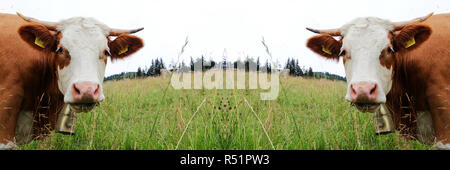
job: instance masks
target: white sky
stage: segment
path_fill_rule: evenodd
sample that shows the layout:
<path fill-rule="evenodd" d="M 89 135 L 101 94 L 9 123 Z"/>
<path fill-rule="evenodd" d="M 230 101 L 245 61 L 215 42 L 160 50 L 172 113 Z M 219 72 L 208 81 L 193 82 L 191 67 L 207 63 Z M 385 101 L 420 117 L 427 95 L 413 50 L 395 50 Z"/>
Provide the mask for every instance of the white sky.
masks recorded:
<path fill-rule="evenodd" d="M 0 13 L 14 13 L 18 11 L 25 15 L 43 20 L 56 21 L 76 16 L 93 17 L 111 27 L 126 29 L 145 27 L 145 29 L 135 35 L 144 39 L 145 46 L 141 51 L 124 60 L 108 63 L 106 70 L 106 76 L 126 71 L 136 71 L 138 67 L 150 66 L 151 59 L 162 57 L 167 65 L 177 61 L 177 56 L 187 35 L 190 42 L 181 58 L 188 64 L 190 56 L 197 57 L 203 54 L 217 61 L 221 61 L 225 49 L 229 60 L 233 60 L 247 56 L 261 56 L 261 62 L 268 58 L 260 39 L 264 36 L 274 58 L 278 58 L 279 62 L 284 64 L 288 57 L 299 59 L 300 66 L 312 67 L 314 71 L 326 71 L 345 76 L 342 60 L 338 63 L 326 60 L 313 53 L 305 46 L 306 40 L 314 34 L 304 29 L 305 27 L 320 28 L 336 28 L 358 17 L 374 16 L 395 21 L 406 20 L 425 15 L 431 12 L 440 13 L 450 13 L 450 0 L 444 0 L 309 0 L 305 1 L 283 0 L 147 0 L 21 0 L 0 0 Z"/>

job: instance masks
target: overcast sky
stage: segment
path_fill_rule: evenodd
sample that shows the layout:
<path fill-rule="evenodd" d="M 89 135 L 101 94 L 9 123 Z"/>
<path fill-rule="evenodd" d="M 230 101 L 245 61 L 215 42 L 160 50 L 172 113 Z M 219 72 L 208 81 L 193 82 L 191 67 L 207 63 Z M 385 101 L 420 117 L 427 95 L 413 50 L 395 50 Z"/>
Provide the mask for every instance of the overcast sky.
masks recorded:
<path fill-rule="evenodd" d="M 111 27 L 126 29 L 145 27 L 145 29 L 135 35 L 144 39 L 145 46 L 141 51 L 124 60 L 120 60 L 108 64 L 106 70 L 106 76 L 126 71 L 136 71 L 138 67 L 150 66 L 151 60 L 159 56 L 165 61 L 166 66 L 177 61 L 177 56 L 187 36 L 189 37 L 189 44 L 181 58 L 188 62 L 190 56 L 197 57 L 203 55 L 208 56 L 217 61 L 221 61 L 225 48 L 228 60 L 233 60 L 247 56 L 261 57 L 262 62 L 268 57 L 261 43 L 263 35 L 274 57 L 284 64 L 288 57 L 299 59 L 300 66 L 312 67 L 314 71 L 326 71 L 345 76 L 342 60 L 338 63 L 326 60 L 313 53 L 305 46 L 306 40 L 314 34 L 304 29 L 305 27 L 320 28 L 336 28 L 358 17 L 374 16 L 395 21 L 407 20 L 433 12 L 438 13 L 450 13 L 450 0 L 374 0 L 370 1 L 360 0 L 272 0 L 268 1 L 258 0 L 97 0 L 0 0 L 0 12 L 7 13 L 14 13 L 18 11 L 25 15 L 43 20 L 56 21 L 76 16 L 93 17 Z"/>

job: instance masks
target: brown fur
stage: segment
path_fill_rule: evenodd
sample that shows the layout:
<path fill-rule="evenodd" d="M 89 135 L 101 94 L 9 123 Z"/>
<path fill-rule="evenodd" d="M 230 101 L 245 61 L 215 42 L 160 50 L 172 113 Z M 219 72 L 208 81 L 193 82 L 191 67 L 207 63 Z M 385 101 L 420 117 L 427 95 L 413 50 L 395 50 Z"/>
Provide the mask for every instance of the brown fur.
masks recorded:
<path fill-rule="evenodd" d="M 340 49 L 342 45 L 342 42 L 335 39 L 330 35 L 326 34 L 322 34 L 310 38 L 307 42 L 306 46 L 316 53 L 328 59 L 339 61 L 339 57 Z M 322 46 L 331 52 L 331 55 L 326 53 L 322 50 Z"/>
<path fill-rule="evenodd" d="M 35 38 L 38 37 L 44 44 L 46 50 L 53 50 L 56 42 L 56 37 L 45 27 L 41 25 L 37 24 L 27 24 L 20 27 L 18 32 L 21 38 L 29 44 L 30 46 L 39 50 L 40 50 L 44 49 L 35 44 Z"/>
<path fill-rule="evenodd" d="M 57 80 L 57 66 L 62 67 L 69 65 L 66 60 L 61 60 L 60 56 L 56 56 L 55 52 L 58 41 L 61 37 L 61 34 L 55 35 L 56 34 L 45 27 L 37 24 L 28 24 L 20 27 L 18 30 L 20 37 L 32 47 L 39 50 L 43 55 L 43 56 L 34 60 L 34 67 L 32 75 L 37 73 L 40 74 L 40 79 L 33 81 L 40 85 L 32 87 L 25 86 L 25 91 L 32 89 L 25 98 L 27 104 L 24 106 L 30 106 L 33 112 L 34 123 L 33 126 L 33 139 L 40 139 L 50 134 L 51 130 L 54 129 L 57 119 L 57 113 L 62 109 L 63 101 L 63 96 L 58 89 Z M 46 48 L 44 49 L 34 44 L 34 37 L 39 37 L 44 43 Z"/>
<path fill-rule="evenodd" d="M 392 52 L 388 52 L 387 48 L 386 50 L 385 48 L 381 53 L 379 58 L 380 62 L 380 64 L 388 69 L 391 69 L 394 63 L 394 54 Z"/>
<path fill-rule="evenodd" d="M 122 34 L 112 41 L 111 40 L 108 44 L 112 56 L 110 57 L 113 59 L 122 59 L 134 53 L 144 46 L 143 41 L 138 37 L 131 35 L 126 34 Z M 119 54 L 120 51 L 128 46 L 128 51 L 120 55 Z"/>
<path fill-rule="evenodd" d="M 63 94 L 59 91 L 57 83 L 58 79 L 57 72 L 57 67 L 62 68 L 70 64 L 70 57 L 69 52 L 65 49 L 61 52 L 55 52 L 62 37 L 60 33 L 48 30 L 46 27 L 38 24 L 31 24 L 27 22 L 15 15 L 7 14 L 0 14 L 0 28 L 2 28 L 0 35 L 0 138 L 0 144 L 6 144 L 7 142 L 14 141 L 14 136 L 19 111 L 29 111 L 33 112 L 34 121 L 33 126 L 33 139 L 40 139 L 48 135 L 54 129 L 59 111 L 61 110 L 64 103 L 63 98 Z M 137 37 L 123 34 L 118 37 L 113 41 L 109 41 L 111 52 L 113 54 L 112 59 L 122 59 L 132 54 L 144 46 L 141 39 Z M 45 43 L 45 48 L 40 47 L 34 43 L 36 36 Z M 128 45 L 128 51 L 118 56 L 118 52 Z M 103 61 L 107 62 L 106 56 Z"/>
<path fill-rule="evenodd" d="M 61 47 L 63 50 L 64 51 L 60 53 L 55 55 L 56 63 L 58 64 L 58 68 L 61 69 L 62 69 L 70 64 L 71 58 L 70 54 L 69 54 L 68 50 L 63 47 Z"/>
<path fill-rule="evenodd" d="M 395 51 L 405 50 L 406 42 L 410 40 L 413 36 L 415 38 L 416 44 L 411 46 L 406 50 L 412 50 L 418 47 L 425 41 L 426 41 L 431 34 L 431 29 L 429 26 L 421 24 L 415 24 L 413 25 L 409 25 L 405 27 L 398 33 L 393 37 L 394 47 Z"/>
<path fill-rule="evenodd" d="M 71 58 L 71 57 L 68 50 L 60 45 L 59 43 L 62 37 L 62 35 L 63 34 L 59 33 L 57 35 L 57 43 L 55 44 L 58 44 L 55 49 L 61 48 L 62 50 L 62 52 L 57 52 L 56 50 L 56 63 L 58 63 L 58 68 L 61 69 L 62 69 L 70 64 Z"/>
<path fill-rule="evenodd" d="M 394 36 L 392 32 L 391 31 L 388 35 L 388 40 L 389 38 L 390 42 L 389 46 L 384 49 L 383 50 L 380 54 L 379 60 L 380 58 L 380 64 L 388 69 L 391 69 L 395 61 L 394 55 L 395 51 L 392 44 L 394 43 L 393 40 L 393 36 Z"/>
<path fill-rule="evenodd" d="M 412 139 L 416 138 L 416 112 L 429 110 L 431 112 L 436 133 L 437 141 L 450 142 L 450 130 L 447 126 L 450 122 L 450 110 L 441 109 L 449 106 L 449 95 L 450 91 L 445 90 L 449 88 L 450 76 L 450 51 L 447 44 L 450 44 L 449 33 L 450 26 L 449 21 L 450 15 L 447 14 L 433 16 L 422 24 L 412 25 L 407 26 L 394 36 L 393 40 L 396 51 L 393 75 L 393 86 L 387 97 L 387 104 L 390 109 L 394 111 L 394 119 L 396 126 L 400 133 L 408 138 Z M 413 35 L 416 40 L 416 44 L 406 49 L 405 44 Z M 434 30 L 431 35 L 431 28 Z"/>
<path fill-rule="evenodd" d="M 33 138 L 39 138 L 49 134 L 51 129 L 55 126 L 57 114 L 63 103 L 63 96 L 59 91 L 57 85 L 57 79 L 55 55 L 53 52 L 56 38 L 53 34 L 44 27 L 39 25 L 27 23 L 15 15 L 5 14 L 0 14 L 2 32 L 0 35 L 0 78 L 0 89 L 4 89 L 0 93 L 0 108 L 7 107 L 11 110 L 4 110 L 0 109 L 0 124 L 5 125 L 0 127 L 0 143 L 14 140 L 14 131 L 18 114 L 20 110 L 32 111 L 34 119 L 33 134 Z M 45 49 L 33 44 L 36 35 L 45 43 Z"/>
<path fill-rule="evenodd" d="M 423 106 L 425 101 L 423 91 L 424 93 L 426 85 L 417 83 L 405 83 L 415 75 L 420 74 L 415 70 L 410 69 L 414 64 L 410 63 L 407 53 L 417 48 L 431 36 L 431 28 L 425 25 L 408 25 L 393 36 L 392 39 L 396 52 L 392 62 L 388 62 L 394 65 L 393 74 L 393 85 L 388 97 L 387 104 L 394 112 L 394 121 L 398 131 L 399 129 L 400 134 L 410 139 L 416 139 L 417 122 L 416 118 L 417 114 L 417 110 L 427 110 L 426 106 Z M 406 44 L 413 36 L 417 43 L 408 48 L 405 48 Z M 418 108 L 418 104 L 423 105 Z M 417 80 L 419 83 L 421 80 Z"/>
<path fill-rule="evenodd" d="M 430 111 L 432 116 L 434 128 L 436 133 L 436 140 L 445 143 L 450 143 L 450 74 L 450 49 L 447 44 L 450 44 L 450 14 L 441 14 L 432 16 L 426 21 L 419 24 L 408 25 L 398 32 L 389 35 L 395 52 L 389 54 L 385 49 L 380 56 L 380 63 L 387 68 L 393 67 L 393 73 L 392 77 L 393 81 L 392 88 L 388 94 L 386 104 L 393 113 L 394 121 L 396 125 L 396 129 L 400 131 L 400 134 L 410 139 L 415 139 L 417 126 L 416 117 L 416 111 Z M 324 57 L 338 60 L 338 56 L 334 55 L 338 46 L 340 46 L 337 41 L 333 41 L 329 35 L 319 35 L 309 39 L 307 45 L 313 51 Z M 413 36 L 417 44 L 405 49 L 406 42 L 410 40 Z M 322 45 L 334 51 L 332 56 L 322 52 Z"/>

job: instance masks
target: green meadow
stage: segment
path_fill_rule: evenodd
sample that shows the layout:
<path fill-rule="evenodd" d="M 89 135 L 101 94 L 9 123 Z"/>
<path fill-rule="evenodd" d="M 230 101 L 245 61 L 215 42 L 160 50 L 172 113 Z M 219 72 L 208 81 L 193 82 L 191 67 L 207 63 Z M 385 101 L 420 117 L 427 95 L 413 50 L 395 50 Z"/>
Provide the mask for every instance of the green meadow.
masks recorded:
<path fill-rule="evenodd" d="M 379 136 L 375 135 L 373 120 L 373 114 L 359 112 L 344 100 L 346 89 L 346 82 L 312 79 L 303 79 L 295 77 L 280 77 L 280 89 L 278 99 L 269 101 L 260 100 L 260 94 L 263 90 L 175 90 L 169 84 L 170 78 L 155 77 L 155 78 L 125 80 L 105 82 L 103 88 L 106 99 L 90 112 L 77 114 L 75 135 L 71 136 L 57 133 L 53 133 L 47 138 L 16 147 L 15 149 L 35 150 L 156 150 L 273 150 L 386 150 L 433 149 L 432 146 L 424 145 L 416 141 L 405 140 L 396 133 Z"/>

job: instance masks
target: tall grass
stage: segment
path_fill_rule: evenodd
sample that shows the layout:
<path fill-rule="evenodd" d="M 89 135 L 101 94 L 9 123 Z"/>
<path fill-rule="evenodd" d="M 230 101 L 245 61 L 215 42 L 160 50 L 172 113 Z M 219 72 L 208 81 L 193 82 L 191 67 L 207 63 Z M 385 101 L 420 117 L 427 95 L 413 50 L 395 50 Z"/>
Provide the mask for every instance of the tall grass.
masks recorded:
<path fill-rule="evenodd" d="M 275 149 L 283 150 L 312 149 L 329 149 L 333 150 L 342 149 L 356 150 L 381 149 L 431 149 L 432 147 L 413 141 L 409 141 L 394 133 L 382 136 L 376 136 L 373 123 L 373 115 L 368 113 L 362 113 L 353 108 L 344 99 L 346 83 L 342 82 L 304 79 L 289 77 L 280 79 L 282 86 L 277 100 L 269 101 L 260 100 L 260 90 L 176 90 L 170 87 L 164 92 L 170 79 L 154 78 L 106 82 L 103 89 L 107 99 L 89 113 L 79 113 L 74 136 L 70 136 L 54 133 L 46 139 L 32 142 L 15 149 L 67 149 L 71 150 L 102 149 L 121 149 L 132 150 L 137 149 L 174 150 L 178 144 L 178 149 L 203 149 L 207 150 L 222 149 L 242 149 L 246 150 L 273 149 L 270 139 Z M 151 136 L 153 124 L 155 128 Z M 205 103 L 199 107 L 205 98 Z M 188 122 L 192 118 L 188 128 Z"/>

